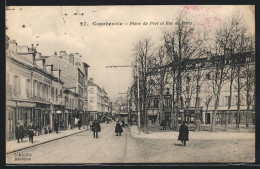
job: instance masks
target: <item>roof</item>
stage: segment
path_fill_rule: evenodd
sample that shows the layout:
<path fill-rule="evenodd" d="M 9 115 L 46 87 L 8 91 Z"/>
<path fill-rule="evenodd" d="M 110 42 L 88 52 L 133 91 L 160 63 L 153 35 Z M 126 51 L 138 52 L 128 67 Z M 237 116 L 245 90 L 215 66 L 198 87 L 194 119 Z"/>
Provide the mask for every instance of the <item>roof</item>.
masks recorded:
<path fill-rule="evenodd" d="M 96 84 L 92 81 L 88 80 L 88 86 L 99 86 Z"/>
<path fill-rule="evenodd" d="M 89 65 L 84 62 L 83 61 L 83 65 L 89 67 L 91 67 Z"/>

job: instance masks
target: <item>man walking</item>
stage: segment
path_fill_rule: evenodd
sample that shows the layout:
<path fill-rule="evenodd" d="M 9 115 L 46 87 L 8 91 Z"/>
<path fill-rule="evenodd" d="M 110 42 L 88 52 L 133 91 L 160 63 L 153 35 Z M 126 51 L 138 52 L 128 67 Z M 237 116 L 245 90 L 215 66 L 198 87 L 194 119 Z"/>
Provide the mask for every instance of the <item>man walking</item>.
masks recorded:
<path fill-rule="evenodd" d="M 57 134 L 58 132 L 58 126 L 59 128 L 58 120 L 55 120 L 54 124 L 54 128 L 56 132 Z"/>
<path fill-rule="evenodd" d="M 99 124 L 97 120 L 96 119 L 93 123 L 92 128 L 93 134 L 93 138 L 98 138 L 98 132 L 102 131 L 101 130 L 100 124 Z"/>
<path fill-rule="evenodd" d="M 164 118 L 161 122 L 160 126 L 164 127 L 163 128 L 163 130 L 166 130 L 166 120 Z"/>
<path fill-rule="evenodd" d="M 31 121 L 29 128 L 28 127 L 29 133 L 29 142 L 33 143 L 33 139 L 34 133 L 35 130 L 33 125 Z"/>
<path fill-rule="evenodd" d="M 19 144 L 19 142 L 20 138 L 22 143 L 23 141 L 24 135 L 24 131 L 23 126 L 21 126 L 19 122 L 17 122 L 16 131 L 15 129 L 16 138 Z"/>
<path fill-rule="evenodd" d="M 116 122 L 115 131 L 117 137 L 119 133 L 120 137 L 121 136 L 121 132 L 123 132 L 123 130 L 121 126 L 118 121 Z"/>
<path fill-rule="evenodd" d="M 79 130 L 80 130 L 82 122 L 80 118 L 78 121 L 78 126 Z"/>
<path fill-rule="evenodd" d="M 181 140 L 182 144 L 182 148 L 184 146 L 186 146 L 186 141 L 190 140 L 189 139 L 188 137 L 189 133 L 189 130 L 187 125 L 185 125 L 185 121 L 183 121 L 183 123 L 180 127 L 179 131 L 179 135 L 178 140 Z"/>

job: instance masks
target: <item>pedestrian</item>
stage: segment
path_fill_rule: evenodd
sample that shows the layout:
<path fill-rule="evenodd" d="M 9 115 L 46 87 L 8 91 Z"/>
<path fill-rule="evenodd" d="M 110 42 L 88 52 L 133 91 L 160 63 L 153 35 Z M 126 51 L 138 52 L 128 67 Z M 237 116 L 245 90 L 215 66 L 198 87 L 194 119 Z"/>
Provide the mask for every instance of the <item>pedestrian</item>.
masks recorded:
<path fill-rule="evenodd" d="M 19 142 L 20 138 L 22 143 L 23 141 L 24 135 L 24 131 L 23 126 L 21 126 L 19 122 L 17 122 L 16 131 L 15 129 L 16 138 L 19 144 Z"/>
<path fill-rule="evenodd" d="M 98 138 L 98 132 L 101 132 L 101 128 L 100 125 L 96 119 L 93 123 L 92 128 L 93 134 L 93 138 Z"/>
<path fill-rule="evenodd" d="M 201 122 L 199 116 L 196 120 L 195 126 L 196 124 L 195 128 L 196 130 L 201 131 Z"/>
<path fill-rule="evenodd" d="M 168 125 L 170 131 L 172 128 L 172 122 L 170 118 L 170 116 L 168 120 Z"/>
<path fill-rule="evenodd" d="M 180 126 L 178 140 L 181 140 L 182 144 L 182 148 L 184 146 L 186 146 L 186 141 L 189 141 L 189 136 L 188 138 L 189 132 L 189 130 L 187 125 L 185 125 L 185 121 L 182 122 L 184 123 Z"/>
<path fill-rule="evenodd" d="M 161 122 L 160 126 L 164 127 L 163 128 L 163 130 L 166 130 L 166 120 L 164 118 Z"/>
<path fill-rule="evenodd" d="M 28 130 L 29 136 L 29 142 L 33 143 L 33 138 L 35 131 L 34 127 L 32 122 L 31 121 L 29 128 L 28 127 L 29 132 Z"/>
<path fill-rule="evenodd" d="M 125 123 L 123 119 L 121 122 L 123 128 L 124 126 L 125 128 Z"/>
<path fill-rule="evenodd" d="M 89 123 L 89 119 L 87 119 L 86 122 L 86 127 L 87 125 L 86 130 L 88 130 Z"/>
<path fill-rule="evenodd" d="M 59 128 L 58 120 L 55 120 L 54 124 L 54 128 L 56 132 L 57 134 L 58 132 L 58 126 Z"/>
<path fill-rule="evenodd" d="M 90 128 L 92 131 L 93 122 L 92 118 L 91 120 L 90 118 Z"/>
<path fill-rule="evenodd" d="M 123 130 L 121 126 L 118 121 L 116 122 L 115 131 L 117 137 L 119 133 L 120 137 L 121 136 L 121 132 L 123 132 Z"/>
<path fill-rule="evenodd" d="M 80 118 L 78 121 L 78 126 L 79 130 L 80 130 L 82 122 L 82 120 Z"/>

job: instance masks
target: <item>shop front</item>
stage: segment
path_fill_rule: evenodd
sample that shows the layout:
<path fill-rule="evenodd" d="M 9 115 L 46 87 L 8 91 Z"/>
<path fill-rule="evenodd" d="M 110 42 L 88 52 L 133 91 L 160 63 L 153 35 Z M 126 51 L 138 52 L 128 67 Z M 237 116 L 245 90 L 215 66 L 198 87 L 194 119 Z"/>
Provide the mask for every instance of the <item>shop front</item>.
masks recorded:
<path fill-rule="evenodd" d="M 28 127 L 33 120 L 33 111 L 37 104 L 26 101 L 18 100 L 8 100 L 10 101 L 6 101 L 6 129 L 7 139 L 10 140 L 15 139 L 15 128 L 18 121 L 24 128 L 25 134 L 26 137 L 28 135 L 27 131 Z"/>
<path fill-rule="evenodd" d="M 59 130 L 63 130 L 67 128 L 65 126 L 66 122 L 65 119 L 64 106 L 60 105 L 53 105 L 53 108 L 52 121 L 53 126 L 56 119 L 58 121 L 59 129 Z M 51 127 L 54 128 L 54 127 L 55 126 Z"/>
<path fill-rule="evenodd" d="M 50 108 L 50 104 L 48 103 L 36 103 L 35 112 L 34 110 L 33 117 L 33 124 L 38 135 L 41 134 L 45 134 L 49 132 L 50 128 L 50 112 L 51 112 Z"/>

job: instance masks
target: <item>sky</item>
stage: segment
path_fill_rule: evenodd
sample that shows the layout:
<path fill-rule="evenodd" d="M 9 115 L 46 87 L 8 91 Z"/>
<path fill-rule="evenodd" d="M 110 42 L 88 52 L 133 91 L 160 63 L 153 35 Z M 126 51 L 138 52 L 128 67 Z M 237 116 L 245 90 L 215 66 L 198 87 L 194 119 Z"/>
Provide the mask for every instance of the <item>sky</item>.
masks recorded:
<path fill-rule="evenodd" d="M 243 22 L 247 27 L 250 33 L 254 35 L 255 31 L 255 19 L 254 6 L 224 5 L 226 6 L 186 6 L 167 5 L 141 6 L 130 5 L 128 6 L 33 6 L 8 6 L 6 12 L 6 23 L 7 29 L 6 33 L 9 38 L 16 41 L 20 45 L 30 46 L 38 43 L 37 51 L 42 53 L 42 55 L 47 56 L 53 55 L 55 51 L 65 51 L 68 53 L 80 53 L 84 62 L 90 66 L 89 71 L 89 78 L 93 78 L 95 83 L 106 90 L 112 101 L 126 92 L 133 82 L 132 67 L 118 68 L 106 68 L 106 66 L 117 66 L 130 65 L 134 58 L 133 51 L 135 43 L 141 38 L 150 37 L 155 45 L 161 41 L 162 31 L 173 28 L 177 17 L 181 15 L 188 19 L 199 30 L 208 32 L 213 36 L 216 28 L 222 24 L 231 17 L 232 13 L 239 11 L 243 18 Z M 106 23 L 110 23 L 123 24 L 121 25 L 104 25 L 100 26 L 99 23 Z"/>

